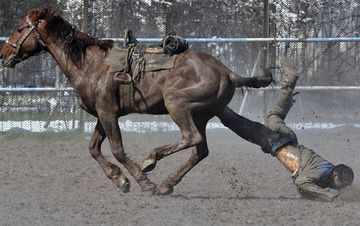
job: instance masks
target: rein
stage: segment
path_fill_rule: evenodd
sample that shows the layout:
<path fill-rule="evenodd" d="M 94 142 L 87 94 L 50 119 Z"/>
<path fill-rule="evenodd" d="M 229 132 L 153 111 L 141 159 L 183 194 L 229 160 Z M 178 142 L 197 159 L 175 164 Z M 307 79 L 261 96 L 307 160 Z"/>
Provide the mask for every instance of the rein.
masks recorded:
<path fill-rule="evenodd" d="M 44 72 L 52 69 L 56 67 L 57 65 L 57 63 L 54 63 L 54 65 L 49 67 L 45 69 L 39 70 L 35 69 L 27 64 L 26 62 L 25 64 L 25 61 L 18 57 L 18 59 L 25 67 L 34 72 Z M 46 52 L 43 52 L 36 55 L 41 55 L 45 53 Z"/>

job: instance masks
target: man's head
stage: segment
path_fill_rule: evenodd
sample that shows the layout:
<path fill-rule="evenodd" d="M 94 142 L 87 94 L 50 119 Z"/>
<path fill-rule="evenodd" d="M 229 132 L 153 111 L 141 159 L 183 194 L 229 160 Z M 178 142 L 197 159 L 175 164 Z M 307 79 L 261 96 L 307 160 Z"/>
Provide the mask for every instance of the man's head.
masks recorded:
<path fill-rule="evenodd" d="M 338 164 L 340 165 L 336 165 L 334 169 L 331 177 L 332 185 L 331 187 L 335 189 L 339 190 L 348 186 L 352 184 L 354 178 L 354 174 L 352 169 L 349 167 L 343 164 Z"/>

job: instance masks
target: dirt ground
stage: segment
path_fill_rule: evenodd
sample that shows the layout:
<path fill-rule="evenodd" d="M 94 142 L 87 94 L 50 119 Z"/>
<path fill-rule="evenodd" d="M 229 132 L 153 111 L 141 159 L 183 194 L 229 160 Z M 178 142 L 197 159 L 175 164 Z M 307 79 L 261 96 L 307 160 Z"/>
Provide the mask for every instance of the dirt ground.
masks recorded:
<path fill-rule="evenodd" d="M 360 191 L 359 187 L 360 163 L 360 129 L 348 129 L 310 130 L 297 131 L 300 143 L 314 150 L 327 159 L 335 163 L 344 163 L 353 167 L 355 175 L 354 185 L 348 189 L 335 202 L 327 203 L 300 199 L 296 189 L 292 182 L 290 173 L 274 158 L 261 152 L 258 147 L 239 138 L 229 130 L 221 129 L 208 131 L 210 155 L 191 171 L 175 189 L 173 195 L 148 197 L 143 196 L 137 184 L 131 179 L 131 192 L 123 195 L 111 181 L 107 179 L 98 165 L 89 154 L 87 149 L 89 138 L 39 138 L 17 137 L 16 139 L 2 140 L 0 146 L 0 225 L 183 225 L 360 225 Z M 139 161 L 143 159 L 151 148 L 175 141 L 179 135 L 175 132 L 171 133 L 153 133 L 145 134 L 123 133 L 127 153 Z M 190 154 L 188 149 L 160 161 L 154 171 L 148 174 L 150 178 L 158 183 L 183 160 Z M 114 162 L 107 141 L 103 150 L 107 158 Z"/>

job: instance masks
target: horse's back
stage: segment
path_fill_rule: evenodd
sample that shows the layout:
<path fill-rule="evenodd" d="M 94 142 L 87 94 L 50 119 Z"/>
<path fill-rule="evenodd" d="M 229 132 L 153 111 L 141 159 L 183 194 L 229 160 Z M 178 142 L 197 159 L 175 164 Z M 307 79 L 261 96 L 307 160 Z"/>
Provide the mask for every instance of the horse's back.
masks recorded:
<path fill-rule="evenodd" d="M 207 53 L 199 51 L 192 50 L 188 50 L 178 55 L 180 56 L 177 57 L 184 57 L 184 58 L 192 60 L 193 62 L 202 66 L 206 66 L 210 68 L 217 68 L 218 70 L 222 70 L 223 73 L 231 73 L 231 70 L 220 61 L 213 56 Z"/>
<path fill-rule="evenodd" d="M 126 101 L 129 93 L 119 90 L 120 101 L 120 105 L 125 105 L 122 109 L 128 113 L 133 112 L 155 114 L 166 114 L 169 107 L 179 109 L 189 108 L 194 109 L 207 109 L 220 108 L 226 105 L 231 99 L 235 89 L 229 77 L 231 71 L 217 59 L 206 53 L 188 50 L 177 55 L 173 69 L 146 72 L 135 86 L 142 91 L 135 92 L 132 103 Z M 120 85 L 122 88 L 124 85 Z"/>

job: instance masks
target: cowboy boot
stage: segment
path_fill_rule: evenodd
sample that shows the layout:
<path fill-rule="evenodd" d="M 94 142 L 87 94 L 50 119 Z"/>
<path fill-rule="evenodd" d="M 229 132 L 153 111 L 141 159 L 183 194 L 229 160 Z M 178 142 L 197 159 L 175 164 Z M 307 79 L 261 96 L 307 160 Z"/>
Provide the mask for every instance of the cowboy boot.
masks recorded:
<path fill-rule="evenodd" d="M 295 88 L 296 82 L 299 76 L 295 73 L 295 70 L 293 65 L 287 58 L 283 58 L 280 62 L 283 74 L 282 79 L 282 87 L 287 88 L 285 87 L 289 87 L 293 89 Z"/>
<path fill-rule="evenodd" d="M 281 89 L 277 91 L 277 95 L 276 100 L 267 117 L 267 124 L 270 128 L 274 129 L 272 120 L 269 120 L 270 117 L 275 115 L 276 116 L 280 118 L 281 120 L 285 120 L 286 116 L 290 110 L 292 106 L 293 102 L 293 91 L 296 85 L 297 80 L 298 76 L 295 72 L 293 65 L 288 59 L 285 58 L 281 60 L 282 71 L 283 73 L 281 81 Z"/>

